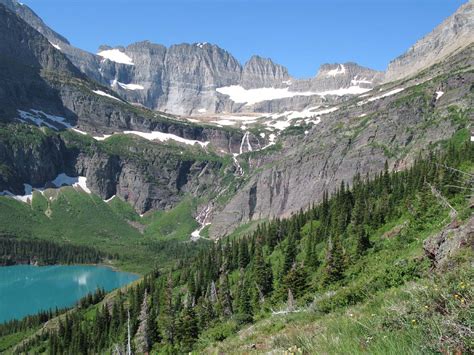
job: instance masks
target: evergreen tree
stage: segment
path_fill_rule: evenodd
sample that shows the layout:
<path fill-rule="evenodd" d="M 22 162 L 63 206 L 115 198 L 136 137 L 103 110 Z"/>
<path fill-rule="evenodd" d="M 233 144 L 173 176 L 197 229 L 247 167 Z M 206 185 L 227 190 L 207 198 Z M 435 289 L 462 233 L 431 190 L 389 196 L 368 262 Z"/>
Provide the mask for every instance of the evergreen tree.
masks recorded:
<path fill-rule="evenodd" d="M 273 280 L 273 276 L 272 272 L 271 267 L 264 259 L 262 247 L 259 240 L 256 244 L 255 249 L 253 265 L 253 274 L 256 285 L 258 289 L 258 293 L 261 299 L 270 293 L 272 289 Z"/>
<path fill-rule="evenodd" d="M 339 237 L 337 236 L 329 238 L 326 256 L 326 262 L 324 271 L 323 282 L 325 284 L 329 284 L 340 280 L 343 278 L 344 266 L 344 257 L 341 243 Z"/>

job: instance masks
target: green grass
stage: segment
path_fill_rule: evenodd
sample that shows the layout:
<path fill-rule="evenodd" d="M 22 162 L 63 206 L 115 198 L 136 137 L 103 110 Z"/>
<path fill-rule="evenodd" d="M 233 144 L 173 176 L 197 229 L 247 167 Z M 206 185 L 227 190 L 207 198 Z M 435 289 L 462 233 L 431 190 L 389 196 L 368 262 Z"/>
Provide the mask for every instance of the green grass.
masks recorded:
<path fill-rule="evenodd" d="M 456 257 L 449 270 L 441 270 L 430 277 L 410 282 L 400 286 L 371 294 L 367 301 L 353 306 L 339 308 L 331 313 L 321 313 L 317 307 L 318 301 L 297 313 L 272 316 L 236 333 L 228 334 L 225 330 L 228 325 L 220 332 L 215 328 L 201 336 L 199 347 L 201 353 L 239 353 L 250 350 L 249 344 L 255 344 L 255 348 L 263 352 L 272 351 L 297 354 L 403 354 L 453 353 L 457 350 L 467 354 L 474 349 L 474 345 L 468 329 L 474 319 L 472 300 L 474 295 L 471 282 L 474 274 L 469 264 L 474 255 L 471 250 L 465 249 Z M 212 335 L 219 334 L 224 340 Z"/>
<path fill-rule="evenodd" d="M 156 239 L 163 239 L 188 240 L 192 232 L 199 226 L 193 216 L 193 214 L 196 209 L 196 202 L 190 198 L 186 198 L 174 208 L 168 211 L 157 211 L 153 212 L 149 215 L 143 217 L 143 222 L 147 225 L 144 232 L 145 235 Z"/>
<path fill-rule="evenodd" d="M 44 195 L 34 191 L 32 206 L 6 197 L 0 197 L 0 233 L 23 238 L 33 237 L 68 244 L 91 246 L 106 253 L 119 256 L 118 260 L 114 261 L 114 266 L 129 271 L 144 273 L 150 271 L 155 265 L 162 266 L 174 260 L 174 255 L 169 250 L 179 249 L 179 244 L 188 239 L 191 232 L 198 226 L 192 215 L 196 205 L 190 198 L 186 198 L 174 208 L 168 211 L 155 212 L 141 219 L 130 205 L 116 197 L 107 203 L 95 195 L 77 191 L 71 187 L 65 187 L 58 190 L 52 189 L 45 191 Z M 143 223 L 143 228 L 136 228 L 127 221 L 134 221 L 138 226 Z M 139 229 L 145 229 L 143 235 Z"/>

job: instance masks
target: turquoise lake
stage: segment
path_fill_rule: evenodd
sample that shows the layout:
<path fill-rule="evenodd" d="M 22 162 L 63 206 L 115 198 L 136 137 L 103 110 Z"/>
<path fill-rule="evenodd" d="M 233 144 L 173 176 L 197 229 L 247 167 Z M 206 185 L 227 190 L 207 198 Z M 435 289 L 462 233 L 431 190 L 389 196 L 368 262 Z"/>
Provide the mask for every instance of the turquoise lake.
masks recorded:
<path fill-rule="evenodd" d="M 45 310 L 57 307 L 60 308 L 72 306 L 82 297 L 96 290 L 99 286 L 107 291 L 120 287 L 136 280 L 138 276 L 130 273 L 120 272 L 104 266 L 82 265 L 65 266 L 61 265 L 39 267 L 27 265 L 0 267 L 0 323 L 8 320 L 21 318 L 27 315 L 34 314 L 41 310 Z"/>

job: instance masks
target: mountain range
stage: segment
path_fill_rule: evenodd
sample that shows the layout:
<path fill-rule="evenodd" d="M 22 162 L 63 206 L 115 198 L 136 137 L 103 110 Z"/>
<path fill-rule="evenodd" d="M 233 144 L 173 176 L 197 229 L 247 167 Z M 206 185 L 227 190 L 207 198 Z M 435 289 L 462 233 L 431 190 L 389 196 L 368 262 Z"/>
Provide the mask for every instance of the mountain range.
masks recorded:
<path fill-rule="evenodd" d="M 466 285 L 472 272 L 472 196 L 474 97 L 474 0 L 465 4 L 381 72 L 349 62 L 322 65 L 314 78 L 295 79 L 285 67 L 255 54 L 243 65 L 224 49 L 209 43 L 178 44 L 168 47 L 144 41 L 121 47 L 100 46 L 96 55 L 75 47 L 43 22 L 29 7 L 14 0 L 0 0 L 0 265 L 30 263 L 97 262 L 148 275 L 125 289 L 107 295 L 101 290 L 83 300 L 70 311 L 47 312 L 0 326 L 0 353 L 125 353 L 124 343 L 138 353 L 236 352 L 319 353 L 408 353 L 416 347 L 420 352 L 467 353 L 473 348 L 465 315 L 473 297 Z"/>
<path fill-rule="evenodd" d="M 206 214 L 200 222 L 211 223 L 210 235 L 220 237 L 249 221 L 286 216 L 320 199 L 324 191 L 332 190 L 358 173 L 371 174 L 381 170 L 386 159 L 391 168 L 398 169 L 409 165 L 421 149 L 452 134 L 455 129 L 445 117 L 440 126 L 425 124 L 426 115 L 447 117 L 452 101 L 462 108 L 470 108 L 472 96 L 463 94 L 472 81 L 470 72 L 465 70 L 448 80 L 432 78 L 440 73 L 472 65 L 472 47 L 467 39 L 472 32 L 472 1 L 466 4 L 405 54 L 391 63 L 387 73 L 376 72 L 353 63 L 323 65 L 315 78 L 304 80 L 292 79 L 285 68 L 255 55 L 243 67 L 225 50 L 207 43 L 178 45 L 167 48 L 147 42 L 136 43 L 124 48 L 101 47 L 97 56 L 73 47 L 62 37 L 48 27 L 26 6 L 12 0 L 3 0 L 1 48 L 2 80 L 0 94 L 4 120 L 14 118 L 28 123 L 60 130 L 73 128 L 82 135 L 93 136 L 96 141 L 120 132 L 137 134 L 147 139 L 200 144 L 201 148 L 224 159 L 233 155 L 229 168 L 233 175 L 232 192 L 227 202 L 217 204 L 213 197 L 199 209 Z M 43 186 L 61 173 L 86 176 L 91 190 L 106 199 L 116 195 L 128 201 L 141 213 L 157 208 L 172 208 L 186 190 L 198 197 L 218 195 L 230 187 L 196 188 L 195 167 L 210 165 L 193 160 L 170 159 L 174 173 L 166 174 L 155 181 L 147 181 L 146 176 L 160 174 L 164 161 L 150 157 L 157 169 L 138 164 L 139 159 L 109 153 L 99 148 L 74 147 L 71 151 L 62 137 L 53 143 L 48 140 L 41 149 L 3 145 L 0 156 L 9 173 L 0 179 L 0 190 L 21 194 L 25 183 L 34 186 Z M 191 114 L 197 111 L 196 116 L 184 118 L 149 109 L 154 109 Z M 419 63 L 417 74 L 410 77 L 402 64 L 411 69 L 413 60 Z M 204 118 L 209 110 L 213 113 L 226 109 L 227 114 Z M 423 43 L 434 43 L 436 50 L 427 51 Z M 433 58 L 433 51 L 441 54 L 437 60 Z M 453 40 L 453 31 L 462 35 Z M 310 193 L 301 190 L 309 185 Z M 246 111 L 238 115 L 230 111 Z"/>

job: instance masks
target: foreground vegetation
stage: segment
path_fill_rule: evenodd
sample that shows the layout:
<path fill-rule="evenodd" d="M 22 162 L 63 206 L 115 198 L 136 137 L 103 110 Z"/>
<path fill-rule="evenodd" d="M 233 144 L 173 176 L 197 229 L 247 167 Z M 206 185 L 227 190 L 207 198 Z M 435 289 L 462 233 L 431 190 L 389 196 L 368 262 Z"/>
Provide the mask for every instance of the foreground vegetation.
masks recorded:
<path fill-rule="evenodd" d="M 404 172 L 390 173 L 386 170 L 372 179 L 356 176 L 350 190 L 345 183 L 331 196 L 325 196 L 322 203 L 285 220 L 277 220 L 262 224 L 249 236 L 228 238 L 205 249 L 197 255 L 184 256 L 168 273 L 154 271 L 136 285 L 120 292 L 96 305 L 79 308 L 58 319 L 56 327 L 40 330 L 10 352 L 21 351 L 60 353 L 105 353 L 126 348 L 129 321 L 133 352 L 171 353 L 222 351 L 226 352 L 276 349 L 310 353 L 352 353 L 368 351 L 374 353 L 472 352 L 472 294 L 470 290 L 472 275 L 469 265 L 472 256 L 471 251 L 462 249 L 446 263 L 442 274 L 434 271 L 432 262 L 423 252 L 423 241 L 441 230 L 454 219 L 459 225 L 472 218 L 464 189 L 472 183 L 462 171 L 473 171 L 474 147 L 468 142 L 455 142 L 415 162 L 412 168 Z"/>

